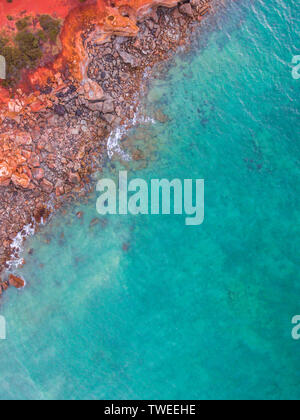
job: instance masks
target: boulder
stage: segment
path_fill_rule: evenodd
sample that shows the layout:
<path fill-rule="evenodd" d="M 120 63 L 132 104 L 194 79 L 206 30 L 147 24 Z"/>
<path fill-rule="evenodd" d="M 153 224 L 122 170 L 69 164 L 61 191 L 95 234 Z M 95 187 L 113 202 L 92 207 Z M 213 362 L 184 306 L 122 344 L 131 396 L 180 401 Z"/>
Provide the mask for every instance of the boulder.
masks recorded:
<path fill-rule="evenodd" d="M 203 0 L 191 0 L 190 3 L 192 7 L 196 8 L 201 6 L 203 2 Z"/>
<path fill-rule="evenodd" d="M 103 106 L 103 102 L 98 102 L 100 101 L 96 102 L 86 101 L 86 103 L 85 104 L 88 109 L 92 111 L 97 111 L 102 112 Z"/>
<path fill-rule="evenodd" d="M 81 179 L 80 178 L 79 174 L 78 173 L 70 172 L 69 177 L 69 182 L 73 184 L 80 184 Z"/>
<path fill-rule="evenodd" d="M 41 168 L 33 168 L 32 170 L 32 174 L 34 178 L 35 179 L 39 181 L 40 180 L 44 178 L 44 170 Z"/>
<path fill-rule="evenodd" d="M 11 177 L 13 173 L 11 169 L 8 164 L 9 163 L 4 162 L 0 162 L 0 186 L 7 186 L 10 184 L 11 178 Z"/>
<path fill-rule="evenodd" d="M 30 180 L 29 176 L 24 173 L 18 174 L 20 173 L 14 173 L 11 178 L 11 180 L 16 187 L 20 187 L 21 188 L 26 189 L 29 187 L 30 183 L 31 180 Z"/>
<path fill-rule="evenodd" d="M 104 118 L 107 122 L 108 124 L 112 124 L 115 120 L 116 116 L 112 114 L 104 114 Z"/>
<path fill-rule="evenodd" d="M 51 193 L 53 190 L 53 185 L 49 180 L 45 179 L 43 179 L 40 184 L 41 187 L 43 191 L 45 191 L 47 193 Z"/>
<path fill-rule="evenodd" d="M 38 155 L 35 155 L 31 156 L 31 157 L 29 161 L 29 166 L 32 167 L 36 168 L 40 166 L 40 159 Z"/>
<path fill-rule="evenodd" d="M 25 286 L 25 282 L 22 278 L 15 276 L 12 274 L 10 274 L 9 279 L 9 285 L 18 289 L 23 288 Z"/>
<path fill-rule="evenodd" d="M 131 65 L 133 67 L 138 67 L 140 64 L 140 60 L 134 56 L 126 52 L 120 51 L 119 54 L 122 59 L 124 62 L 125 63 Z"/>
<path fill-rule="evenodd" d="M 14 139 L 14 144 L 18 146 L 25 145 L 29 145 L 32 143 L 32 139 L 31 137 L 28 133 L 22 132 L 18 132 L 20 133 L 12 134 L 12 136 Z"/>
<path fill-rule="evenodd" d="M 30 183 L 32 176 L 29 166 L 31 166 L 29 162 L 32 156 L 31 152 L 21 147 L 24 146 L 29 146 L 32 142 L 32 137 L 26 132 L 17 131 L 14 133 L 9 131 L 9 132 L 0 135 L 0 186 L 9 186 L 11 180 L 16 187 L 25 189 L 30 188 Z"/>
<path fill-rule="evenodd" d="M 114 111 L 114 102 L 112 100 L 108 100 L 104 102 L 102 112 L 105 114 L 109 113 L 113 113 Z"/>
<path fill-rule="evenodd" d="M 64 195 L 65 191 L 64 192 L 64 187 L 62 186 L 56 186 L 55 191 L 56 196 L 59 197 L 63 195 Z"/>
<path fill-rule="evenodd" d="M 90 79 L 89 79 L 84 83 L 83 88 L 83 90 L 84 98 L 89 101 L 96 101 L 94 102 L 100 101 L 103 99 L 104 95 L 103 89 L 101 87 L 98 83 Z"/>
<path fill-rule="evenodd" d="M 193 11 L 190 3 L 185 3 L 187 4 L 183 4 L 179 9 L 181 13 L 186 15 L 190 17 L 193 17 Z"/>

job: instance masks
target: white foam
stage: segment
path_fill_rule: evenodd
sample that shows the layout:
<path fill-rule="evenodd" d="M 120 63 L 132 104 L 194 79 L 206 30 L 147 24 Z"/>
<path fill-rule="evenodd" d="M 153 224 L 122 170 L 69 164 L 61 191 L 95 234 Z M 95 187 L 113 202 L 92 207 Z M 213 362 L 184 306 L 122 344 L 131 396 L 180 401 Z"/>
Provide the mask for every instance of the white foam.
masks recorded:
<path fill-rule="evenodd" d="M 154 119 L 148 116 L 146 116 L 137 112 L 134 116 L 131 123 L 135 126 L 135 125 L 142 124 L 154 124 L 157 122 Z"/>
<path fill-rule="evenodd" d="M 120 142 L 127 130 L 125 126 L 120 128 L 115 129 L 110 135 L 107 141 L 107 150 L 108 156 L 111 160 L 113 156 L 112 155 L 117 154 L 121 156 L 123 160 L 128 161 L 132 160 L 131 159 L 130 155 L 125 152 L 122 148 L 120 144 Z"/>
<path fill-rule="evenodd" d="M 24 241 L 29 237 L 34 235 L 36 228 L 37 223 L 33 217 L 31 223 L 25 225 L 21 231 L 17 234 L 12 243 L 10 247 L 12 252 L 11 258 L 8 262 L 8 270 L 11 270 L 13 268 L 18 268 L 23 262 L 23 258 L 20 257 L 21 252 L 22 253 Z M 40 225 L 44 225 L 47 221 L 41 218 Z M 48 209 L 53 209 L 54 207 L 52 203 L 48 204 Z"/>
<path fill-rule="evenodd" d="M 107 148 L 108 156 L 111 160 L 114 154 L 120 155 L 124 161 L 131 161 L 131 156 L 122 149 L 120 142 L 123 137 L 128 131 L 131 128 L 140 124 L 155 124 L 156 122 L 153 118 L 144 115 L 141 111 L 141 105 L 138 110 L 134 114 L 133 118 L 128 123 L 123 126 L 119 127 L 112 132 L 107 141 Z M 134 96 L 135 101 L 139 101 L 138 97 L 139 98 L 145 96 L 146 92 L 146 83 L 144 83 L 141 88 Z M 143 76 L 144 82 L 148 80 L 151 74 L 152 69 L 150 67 L 145 69 Z M 131 107 L 132 111 L 135 107 Z"/>
<path fill-rule="evenodd" d="M 115 154 L 119 155 L 125 161 L 131 161 L 131 156 L 123 150 L 120 142 L 129 129 L 139 124 L 154 124 L 157 122 L 150 117 L 144 115 L 137 111 L 134 115 L 132 119 L 125 125 L 121 127 L 116 128 L 110 135 L 107 141 L 107 150 L 108 156 L 111 160 Z"/>
<path fill-rule="evenodd" d="M 19 256 L 22 250 L 22 246 L 25 239 L 29 237 L 34 235 L 36 226 L 34 219 L 33 218 L 32 222 L 27 225 L 24 226 L 22 230 L 18 233 L 11 244 L 12 256 L 9 262 L 8 263 L 8 269 L 10 270 L 13 268 L 17 268 L 22 264 L 23 260 L 20 256 Z"/>

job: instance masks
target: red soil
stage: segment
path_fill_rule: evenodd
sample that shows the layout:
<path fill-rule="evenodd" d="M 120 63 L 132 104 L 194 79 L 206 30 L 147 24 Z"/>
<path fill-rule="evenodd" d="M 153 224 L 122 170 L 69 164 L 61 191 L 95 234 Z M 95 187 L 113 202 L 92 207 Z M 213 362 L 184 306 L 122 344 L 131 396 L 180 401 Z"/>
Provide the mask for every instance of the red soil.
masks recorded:
<path fill-rule="evenodd" d="M 136 36 L 138 32 L 138 28 L 136 24 L 138 17 L 145 15 L 151 8 L 161 5 L 169 7 L 175 6 L 179 0 L 88 0 L 81 4 L 79 0 L 13 0 L 13 3 L 7 3 L 7 0 L 0 0 L 0 25 L 4 24 L 4 28 L 12 25 L 11 21 L 7 21 L 7 15 L 18 16 L 23 12 L 32 15 L 45 13 L 65 19 L 61 33 L 62 51 L 52 64 L 46 67 L 39 68 L 26 76 L 20 84 L 21 89 L 28 94 L 36 89 L 37 85 L 42 86 L 46 84 L 48 79 L 53 77 L 56 73 L 63 69 L 68 65 L 71 74 L 76 80 L 81 81 L 85 78 L 85 66 L 87 58 L 81 36 L 82 32 L 95 24 L 98 32 L 97 42 L 101 42 L 112 34 L 128 36 Z M 7 93 L 0 86 L 0 102 L 7 103 L 8 98 Z"/>
<path fill-rule="evenodd" d="M 48 14 L 52 15 L 56 14 L 56 16 L 61 18 L 65 18 L 71 9 L 72 9 L 80 4 L 79 0 L 15 0 L 11 3 L 8 3 L 7 0 L 0 0 L 0 27 L 4 26 L 8 23 L 7 16 L 9 15 L 14 16 L 18 16 L 25 11 L 30 14 L 36 15 L 37 14 Z M 92 0 L 93 3 L 96 0 Z M 89 3 L 92 1 L 87 1 Z"/>

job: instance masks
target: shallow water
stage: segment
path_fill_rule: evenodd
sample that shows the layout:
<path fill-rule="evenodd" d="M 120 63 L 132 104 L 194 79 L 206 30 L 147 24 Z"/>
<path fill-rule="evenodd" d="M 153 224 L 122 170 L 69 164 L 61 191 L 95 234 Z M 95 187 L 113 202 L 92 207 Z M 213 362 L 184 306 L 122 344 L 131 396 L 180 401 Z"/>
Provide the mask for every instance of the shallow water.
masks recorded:
<path fill-rule="evenodd" d="M 8 290 L 0 309 L 7 322 L 7 341 L 0 341 L 2 360 L 0 371 L 0 399 L 156 399 L 229 399 L 295 399 L 300 397 L 299 343 L 291 338 L 291 318 L 300 312 L 299 249 L 300 245 L 300 197 L 297 193 L 300 180 L 299 105 L 299 81 L 292 79 L 292 57 L 299 53 L 299 2 L 272 0 L 267 2 L 243 0 L 231 3 L 228 8 L 208 20 L 189 53 L 178 54 L 165 75 L 153 81 L 144 107 L 151 118 L 155 109 L 160 109 L 170 118 L 166 124 L 144 124 L 133 131 L 123 145 L 128 150 L 138 146 L 147 157 L 146 161 L 125 163 L 125 168 L 132 168 L 131 177 L 156 178 L 205 178 L 205 223 L 198 227 L 185 227 L 184 216 L 107 216 L 91 228 L 90 223 L 96 216 L 96 195 L 85 205 L 72 205 L 67 214 L 56 217 L 26 244 L 25 256 L 27 263 L 20 272 L 28 282 L 24 291 Z M 108 163 L 105 173 L 116 177 L 118 162 Z M 78 220 L 76 214 L 81 209 L 84 213 L 84 220 Z"/>

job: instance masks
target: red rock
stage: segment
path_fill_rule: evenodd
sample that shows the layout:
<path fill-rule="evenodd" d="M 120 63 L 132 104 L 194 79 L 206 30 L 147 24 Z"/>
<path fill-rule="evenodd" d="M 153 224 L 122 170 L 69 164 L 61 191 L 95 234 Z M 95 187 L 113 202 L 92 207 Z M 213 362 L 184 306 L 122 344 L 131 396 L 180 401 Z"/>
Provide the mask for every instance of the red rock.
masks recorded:
<path fill-rule="evenodd" d="M 27 150 L 22 150 L 21 153 L 22 155 L 25 159 L 27 162 L 31 157 L 31 152 Z"/>
<path fill-rule="evenodd" d="M 127 64 L 129 64 L 133 67 L 138 67 L 140 64 L 140 60 L 138 59 L 134 56 L 125 52 L 120 51 L 119 53 L 123 61 Z"/>
<path fill-rule="evenodd" d="M 48 193 L 51 193 L 53 190 L 53 184 L 49 181 L 47 179 L 43 179 L 40 184 L 40 185 L 43 190 L 44 191 Z"/>
<path fill-rule="evenodd" d="M 33 157 L 32 155 L 29 161 L 29 166 L 34 167 L 39 167 L 40 165 L 40 159 L 38 155 L 34 155 Z"/>
<path fill-rule="evenodd" d="M 22 166 L 22 170 L 24 174 L 25 174 L 30 178 L 28 179 L 32 179 L 32 173 L 30 169 L 26 166 Z"/>
<path fill-rule="evenodd" d="M 104 94 L 103 90 L 100 85 L 96 82 L 89 79 L 89 80 L 85 82 L 84 86 L 83 87 L 85 100 L 86 99 L 90 101 L 99 101 L 103 99 Z"/>
<path fill-rule="evenodd" d="M 74 173 L 72 171 L 69 175 L 69 182 L 73 184 L 79 184 L 81 180 L 81 179 L 78 173 Z"/>
<path fill-rule="evenodd" d="M 39 140 L 38 145 L 37 146 L 39 150 L 43 150 L 45 148 L 45 144 L 44 140 Z"/>
<path fill-rule="evenodd" d="M 29 145 L 32 143 L 32 139 L 30 135 L 28 133 L 20 132 L 18 133 L 16 133 L 12 134 L 13 138 L 14 138 L 14 142 L 17 146 L 24 145 Z"/>
<path fill-rule="evenodd" d="M 58 197 L 64 195 L 65 191 L 63 186 L 57 186 L 55 192 L 56 192 L 56 196 Z"/>
<path fill-rule="evenodd" d="M 144 154 L 141 150 L 137 149 L 135 149 L 132 154 L 132 156 L 133 160 L 137 161 L 139 160 L 143 160 L 145 158 Z"/>
<path fill-rule="evenodd" d="M 17 131 L 16 133 L 8 132 L 0 135 L 0 186 L 8 186 L 11 180 L 16 187 L 25 189 L 29 188 L 32 175 L 27 163 L 31 156 L 31 151 L 20 149 L 20 145 L 29 145 L 32 141 L 31 137 L 28 133 Z"/>
<path fill-rule="evenodd" d="M 36 187 L 36 185 L 31 182 L 30 181 L 29 187 L 28 185 L 27 189 L 32 190 L 34 190 Z"/>
<path fill-rule="evenodd" d="M 12 181 L 16 187 L 20 187 L 26 189 L 30 184 L 30 179 L 27 175 L 23 173 L 23 174 L 14 173 L 11 178 Z"/>
<path fill-rule="evenodd" d="M 108 100 L 104 102 L 102 111 L 104 114 L 109 113 L 113 113 L 114 111 L 114 102 L 112 100 Z"/>
<path fill-rule="evenodd" d="M 12 273 L 9 277 L 9 285 L 18 289 L 23 288 L 25 286 L 25 282 L 22 278 L 14 276 Z"/>
<path fill-rule="evenodd" d="M 38 100 L 34 102 L 30 105 L 30 109 L 34 112 L 38 112 L 43 109 L 45 108 L 45 104 L 42 102 Z"/>
<path fill-rule="evenodd" d="M 32 170 L 32 174 L 34 178 L 34 179 L 39 180 L 43 179 L 44 177 L 44 170 L 41 168 L 33 168 Z"/>
<path fill-rule="evenodd" d="M 49 217 L 51 213 L 52 212 L 43 205 L 41 203 L 36 209 L 34 213 L 34 217 L 36 222 L 39 223 L 43 222 L 41 221 L 46 221 Z"/>

